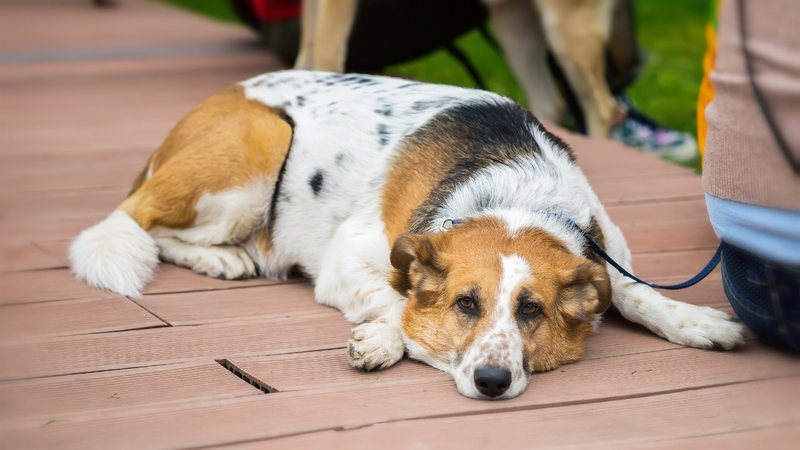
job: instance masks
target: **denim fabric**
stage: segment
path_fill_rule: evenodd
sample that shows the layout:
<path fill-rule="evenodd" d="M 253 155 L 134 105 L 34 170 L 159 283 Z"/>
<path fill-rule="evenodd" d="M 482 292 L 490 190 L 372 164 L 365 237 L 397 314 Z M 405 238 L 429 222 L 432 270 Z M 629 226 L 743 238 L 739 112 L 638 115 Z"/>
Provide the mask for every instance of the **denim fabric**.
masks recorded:
<path fill-rule="evenodd" d="M 796 266 L 800 265 L 800 211 L 784 210 L 727 200 L 706 194 L 706 202 L 711 223 L 718 237 L 729 244 L 771 260 L 777 262 Z"/>
<path fill-rule="evenodd" d="M 800 266 L 789 266 L 775 263 L 723 242 L 722 247 L 722 275 L 724 291 L 731 305 L 741 320 L 763 341 L 770 345 L 794 352 L 800 352 Z"/>

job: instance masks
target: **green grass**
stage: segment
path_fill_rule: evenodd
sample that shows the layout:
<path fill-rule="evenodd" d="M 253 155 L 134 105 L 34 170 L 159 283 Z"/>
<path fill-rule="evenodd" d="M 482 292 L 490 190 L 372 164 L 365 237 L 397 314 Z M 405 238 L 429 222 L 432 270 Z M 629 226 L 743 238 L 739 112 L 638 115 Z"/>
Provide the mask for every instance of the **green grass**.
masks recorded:
<path fill-rule="evenodd" d="M 640 44 L 646 55 L 646 64 L 639 77 L 629 89 L 627 93 L 637 107 L 668 127 L 696 134 L 696 101 L 702 73 L 702 58 L 705 50 L 704 25 L 707 20 L 710 0 L 633 0 Z M 501 55 L 487 44 L 478 32 L 472 32 L 459 39 L 458 45 L 476 66 L 490 89 L 525 104 L 524 96 Z M 462 67 L 443 50 L 405 64 L 389 67 L 388 73 L 426 81 L 473 87 L 472 81 Z M 172 4 L 225 21 L 236 21 L 235 17 L 225 0 L 162 0 Z M 699 169 L 699 161 L 693 161 L 689 166 Z"/>
<path fill-rule="evenodd" d="M 647 59 L 644 70 L 628 92 L 637 106 L 668 127 L 696 133 L 696 105 L 702 74 L 702 59 L 705 52 L 705 42 L 704 29 L 710 5 L 709 0 L 673 0 L 668 2 L 657 0 L 638 0 L 634 2 L 640 43 L 645 50 Z"/>
<path fill-rule="evenodd" d="M 163 2 L 207 16 L 211 17 L 217 20 L 228 22 L 238 22 L 238 19 L 231 9 L 227 0 L 161 0 Z"/>

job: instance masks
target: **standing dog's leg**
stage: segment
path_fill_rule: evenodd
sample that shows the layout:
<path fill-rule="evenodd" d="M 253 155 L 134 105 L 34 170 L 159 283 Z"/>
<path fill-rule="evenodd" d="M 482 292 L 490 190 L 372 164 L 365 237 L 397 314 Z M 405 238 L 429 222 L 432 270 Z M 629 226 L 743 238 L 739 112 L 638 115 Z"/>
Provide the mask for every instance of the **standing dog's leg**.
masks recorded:
<path fill-rule="evenodd" d="M 319 0 L 320 4 L 317 13 L 315 28 L 316 39 L 313 60 L 314 69 L 319 70 L 337 72 L 344 72 L 345 68 L 347 47 L 349 38 L 357 10 L 358 0 Z"/>
<path fill-rule="evenodd" d="M 493 27 L 510 67 L 524 89 L 530 109 L 538 118 L 556 123 L 560 121 L 564 112 L 565 103 L 560 94 L 546 60 L 547 50 L 546 42 L 540 18 L 529 0 L 495 0 L 487 2 Z"/>
<path fill-rule="evenodd" d="M 315 47 L 316 38 L 315 33 L 315 27 L 319 6 L 319 0 L 303 0 L 302 4 L 301 21 L 301 37 L 300 48 L 293 68 L 298 69 L 309 70 L 313 69 L 313 58 Z"/>
<path fill-rule="evenodd" d="M 337 72 L 343 72 L 345 68 L 347 45 L 353 23 L 355 18 L 358 2 L 357 0 L 305 0 L 303 4 L 301 48 L 294 68 L 303 69 L 310 69 Z"/>
<path fill-rule="evenodd" d="M 360 324 L 353 329 L 348 345 L 348 360 L 353 367 L 368 370 L 389 367 L 401 359 L 404 353 L 404 346 L 401 329 L 401 322 L 406 300 L 388 284 L 388 274 L 391 269 L 389 261 L 389 249 L 382 222 L 366 215 L 346 220 L 341 224 L 325 251 L 315 285 L 315 295 L 318 302 L 335 307 L 341 311 L 349 321 Z"/>
<path fill-rule="evenodd" d="M 589 136 L 601 138 L 607 137 L 611 128 L 621 117 L 622 113 L 612 95 L 605 78 L 605 47 L 609 38 L 614 0 L 578 0 L 566 2 L 559 0 L 533 0 L 540 13 L 548 43 L 576 94 L 586 119 Z"/>

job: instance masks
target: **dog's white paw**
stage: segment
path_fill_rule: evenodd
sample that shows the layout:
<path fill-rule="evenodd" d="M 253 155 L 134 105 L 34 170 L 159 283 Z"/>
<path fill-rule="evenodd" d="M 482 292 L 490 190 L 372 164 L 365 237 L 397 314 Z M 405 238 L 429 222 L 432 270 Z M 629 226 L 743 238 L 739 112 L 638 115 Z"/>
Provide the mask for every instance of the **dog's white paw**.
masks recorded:
<path fill-rule="evenodd" d="M 400 330 L 396 327 L 380 321 L 360 324 L 353 329 L 348 344 L 348 361 L 352 367 L 364 370 L 383 369 L 391 366 L 401 359 L 404 353 L 404 346 Z"/>
<path fill-rule="evenodd" d="M 745 343 L 745 328 L 741 323 L 735 322 L 731 316 L 724 312 L 713 308 L 694 305 L 673 301 L 667 307 L 672 311 L 665 326 L 655 326 L 653 331 L 672 342 L 678 344 L 697 348 L 710 349 L 719 349 L 730 350 Z"/>

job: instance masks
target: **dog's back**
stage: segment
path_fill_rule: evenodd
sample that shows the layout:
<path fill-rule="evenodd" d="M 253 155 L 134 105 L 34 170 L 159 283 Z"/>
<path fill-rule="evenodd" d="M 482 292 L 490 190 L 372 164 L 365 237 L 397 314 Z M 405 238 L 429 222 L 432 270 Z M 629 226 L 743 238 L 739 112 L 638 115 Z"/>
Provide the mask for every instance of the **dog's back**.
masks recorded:
<path fill-rule="evenodd" d="M 361 215 L 365 221 L 381 217 L 380 198 L 387 174 L 398 149 L 406 138 L 443 111 L 456 106 L 489 102 L 513 104 L 511 100 L 486 92 L 377 76 L 298 71 L 268 73 L 242 83 L 246 96 L 270 106 L 282 108 L 295 124 L 292 145 L 275 203 L 271 253 L 261 262 L 269 276 L 281 277 L 295 265 L 301 265 L 304 271 L 313 277 L 318 273 L 319 254 L 341 223 L 352 215 Z"/>

